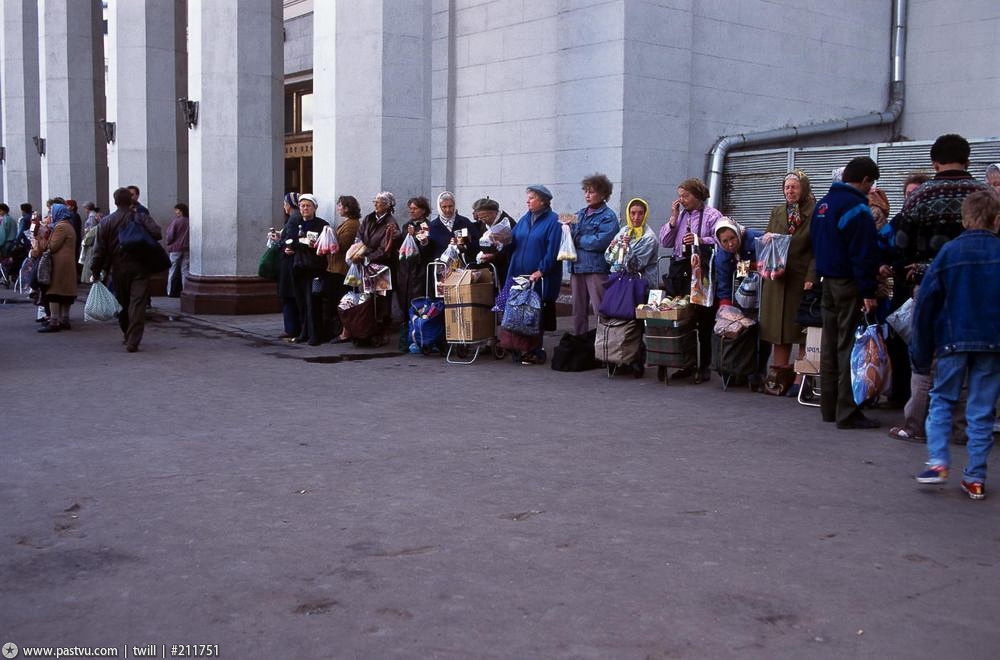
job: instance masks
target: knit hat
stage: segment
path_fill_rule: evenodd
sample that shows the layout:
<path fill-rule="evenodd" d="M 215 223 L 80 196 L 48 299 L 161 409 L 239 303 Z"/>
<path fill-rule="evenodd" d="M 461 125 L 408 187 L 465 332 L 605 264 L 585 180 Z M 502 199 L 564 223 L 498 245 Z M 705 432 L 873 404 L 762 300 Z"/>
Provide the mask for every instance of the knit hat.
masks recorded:
<path fill-rule="evenodd" d="M 499 211 L 500 207 L 498 202 L 487 197 L 475 201 L 473 205 L 473 211 Z"/>
<path fill-rule="evenodd" d="M 545 201 L 552 201 L 553 196 L 547 187 L 541 184 L 534 184 L 527 186 L 526 191 L 535 193 L 539 196 L 545 198 Z"/>
<path fill-rule="evenodd" d="M 303 194 L 298 196 L 298 202 L 301 203 L 301 201 L 310 201 L 314 206 L 318 208 L 319 204 L 317 199 L 314 195 L 306 193 L 308 194 Z"/>

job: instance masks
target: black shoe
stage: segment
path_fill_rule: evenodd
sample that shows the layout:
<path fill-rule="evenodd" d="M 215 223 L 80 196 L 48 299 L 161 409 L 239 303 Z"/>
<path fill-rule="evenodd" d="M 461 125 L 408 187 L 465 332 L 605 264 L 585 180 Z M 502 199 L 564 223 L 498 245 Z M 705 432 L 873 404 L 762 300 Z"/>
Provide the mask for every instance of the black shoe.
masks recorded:
<path fill-rule="evenodd" d="M 46 324 L 38 328 L 37 332 L 42 333 L 50 333 L 59 332 L 61 328 L 57 325 Z"/>
<path fill-rule="evenodd" d="M 874 429 L 880 427 L 880 421 L 870 418 L 859 413 L 849 417 L 846 421 L 836 423 L 836 427 L 843 430 L 850 429 Z"/>
<path fill-rule="evenodd" d="M 299 336 L 300 337 L 295 337 L 290 340 L 291 343 L 300 344 L 306 343 L 309 339 L 307 337 Z"/>
<path fill-rule="evenodd" d="M 631 365 L 632 374 L 635 379 L 640 379 L 644 377 L 645 369 L 644 364 L 640 362 L 636 362 Z"/>

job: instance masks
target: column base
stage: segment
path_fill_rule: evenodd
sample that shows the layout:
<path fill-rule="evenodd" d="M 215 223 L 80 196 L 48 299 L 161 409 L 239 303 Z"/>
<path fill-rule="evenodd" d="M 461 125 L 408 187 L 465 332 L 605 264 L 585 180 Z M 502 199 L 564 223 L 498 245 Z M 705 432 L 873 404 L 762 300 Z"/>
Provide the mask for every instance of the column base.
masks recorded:
<path fill-rule="evenodd" d="M 180 300 L 181 312 L 192 314 L 240 315 L 277 313 L 281 311 L 280 301 L 277 295 L 275 283 L 258 277 L 222 276 L 198 276 L 189 274 L 185 280 Z"/>

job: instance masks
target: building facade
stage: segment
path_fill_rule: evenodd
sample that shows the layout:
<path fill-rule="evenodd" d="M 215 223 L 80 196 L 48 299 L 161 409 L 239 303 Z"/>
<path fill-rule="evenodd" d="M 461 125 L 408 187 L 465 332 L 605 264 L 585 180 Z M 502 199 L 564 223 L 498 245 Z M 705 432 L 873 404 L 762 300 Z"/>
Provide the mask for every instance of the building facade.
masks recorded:
<path fill-rule="evenodd" d="M 354 3 L 302 0 L 220 0 L 165 3 L 154 0 L 107 0 L 107 80 L 99 73 L 102 3 L 97 0 L 4 0 L 0 77 L 4 197 L 10 204 L 62 194 L 106 203 L 110 189 L 129 182 L 141 185 L 145 202 L 162 223 L 177 199 L 189 201 L 192 217 L 192 280 L 181 303 L 189 310 L 256 311 L 274 295 L 254 276 L 265 230 L 280 220 L 280 195 L 289 189 L 318 195 L 321 215 L 332 219 L 335 196 L 352 193 L 366 206 L 376 192 L 389 189 L 400 199 L 452 190 L 465 213 L 476 198 L 489 194 L 516 216 L 523 208 L 525 185 L 542 182 L 554 192 L 554 209 L 568 212 L 583 204 L 578 181 L 595 170 L 606 173 L 615 185 L 612 207 L 635 195 L 650 200 L 655 224 L 662 224 L 679 180 L 707 174 L 709 152 L 720 137 L 819 123 L 886 111 L 895 89 L 903 89 L 902 114 L 884 125 L 785 139 L 767 147 L 792 149 L 925 142 L 949 131 L 980 141 L 988 158 L 999 130 L 1000 92 L 992 56 L 1000 29 L 1000 6 L 988 0 L 831 1 L 747 0 L 381 0 Z M 729 154 L 739 171 L 710 203 L 724 208 L 751 182 L 759 146 Z M 893 43 L 905 38 L 904 58 L 894 58 Z"/>

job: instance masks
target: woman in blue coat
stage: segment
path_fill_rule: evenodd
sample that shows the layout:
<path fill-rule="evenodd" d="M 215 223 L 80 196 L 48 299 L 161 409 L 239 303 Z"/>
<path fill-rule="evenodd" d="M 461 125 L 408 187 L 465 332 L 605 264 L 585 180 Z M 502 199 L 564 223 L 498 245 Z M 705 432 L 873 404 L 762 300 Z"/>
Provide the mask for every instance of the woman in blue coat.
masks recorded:
<path fill-rule="evenodd" d="M 538 184 L 527 187 L 527 211 L 517 222 L 512 232 L 511 255 L 506 285 L 508 289 L 513 276 L 528 276 L 533 284 L 543 278 L 541 296 L 543 301 L 541 330 L 539 335 L 537 348 L 523 355 L 521 364 L 543 364 L 546 358 L 541 340 L 544 332 L 556 330 L 555 302 L 562 282 L 562 264 L 557 258 L 562 232 L 558 216 L 551 208 L 552 193 L 543 185 Z"/>
<path fill-rule="evenodd" d="M 583 179 L 581 185 L 587 206 L 579 210 L 570 228 L 577 254 L 577 260 L 570 263 L 573 323 L 573 332 L 577 335 L 585 335 L 588 330 L 588 318 L 591 307 L 596 321 L 610 267 L 605 258 L 605 252 L 619 229 L 619 222 L 615 213 L 606 203 L 613 190 L 613 183 L 603 174 L 594 174 Z"/>

